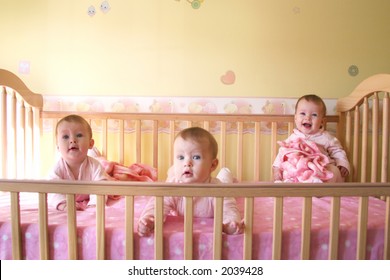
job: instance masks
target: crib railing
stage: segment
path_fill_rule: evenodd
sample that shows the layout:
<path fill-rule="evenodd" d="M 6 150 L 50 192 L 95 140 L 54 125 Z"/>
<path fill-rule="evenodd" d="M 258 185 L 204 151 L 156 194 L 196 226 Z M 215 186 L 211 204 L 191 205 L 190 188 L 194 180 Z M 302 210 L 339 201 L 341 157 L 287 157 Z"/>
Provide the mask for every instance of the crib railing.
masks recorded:
<path fill-rule="evenodd" d="M 364 259 L 366 254 L 368 203 L 368 196 L 381 196 L 386 197 L 386 215 L 384 219 L 384 259 L 390 259 L 390 185 L 381 183 L 361 183 L 357 185 L 352 183 L 334 184 L 330 185 L 316 184 L 311 185 L 305 184 L 281 185 L 277 187 L 273 184 L 266 183 L 246 184 L 241 183 L 235 184 L 211 185 L 204 189 L 204 184 L 182 185 L 174 185 L 166 183 L 156 183 L 143 188 L 142 183 L 130 182 L 97 182 L 92 185 L 88 182 L 42 181 L 12 180 L 0 180 L 0 191 L 11 192 L 12 233 L 13 259 L 22 259 L 20 208 L 18 197 L 20 192 L 39 192 L 39 206 L 40 252 L 41 259 L 49 258 L 48 243 L 48 213 L 46 200 L 48 192 L 67 193 L 68 235 L 68 254 L 70 259 L 78 259 L 76 226 L 75 194 L 97 194 L 96 221 L 96 231 L 97 259 L 105 259 L 105 204 L 104 195 L 113 194 L 123 195 L 126 199 L 125 224 L 125 259 L 134 259 L 134 196 L 156 196 L 155 231 L 154 239 L 155 249 L 155 259 L 163 259 L 163 196 L 186 196 L 184 224 L 184 241 L 185 259 L 192 259 L 192 198 L 198 196 L 208 196 L 215 197 L 213 259 L 221 259 L 222 253 L 222 215 L 223 199 L 221 193 L 228 197 L 245 197 L 245 206 L 244 219 L 245 223 L 243 259 L 252 259 L 252 238 L 254 202 L 254 197 L 274 197 L 274 214 L 272 254 L 272 259 L 281 259 L 282 248 L 283 202 L 284 197 L 303 197 L 301 239 L 301 259 L 309 259 L 312 212 L 312 197 L 321 197 L 328 196 L 332 197 L 332 206 L 330 215 L 329 254 L 328 259 L 337 259 L 338 252 L 340 208 L 340 198 L 347 196 L 360 196 L 359 219 L 356 259 Z"/>

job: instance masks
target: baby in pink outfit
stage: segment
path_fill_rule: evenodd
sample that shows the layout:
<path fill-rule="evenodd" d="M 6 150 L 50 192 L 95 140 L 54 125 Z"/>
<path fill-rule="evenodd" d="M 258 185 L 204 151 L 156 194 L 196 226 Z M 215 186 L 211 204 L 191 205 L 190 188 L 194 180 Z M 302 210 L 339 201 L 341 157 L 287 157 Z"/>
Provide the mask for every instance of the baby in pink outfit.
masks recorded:
<path fill-rule="evenodd" d="M 76 115 L 68 115 L 62 119 L 57 123 L 56 130 L 57 147 L 61 157 L 53 168 L 48 177 L 49 180 L 70 180 L 93 181 L 110 180 L 110 176 L 106 172 L 98 160 L 92 157 L 88 156 L 88 150 L 92 148 L 94 144 L 92 136 L 92 130 L 88 122 L 80 116 Z M 49 204 L 59 210 L 64 210 L 66 207 L 66 195 L 49 193 L 48 197 Z M 76 210 L 84 210 L 91 202 L 88 194 L 76 195 Z M 116 196 L 111 196 L 111 198 L 116 199 Z"/>
<path fill-rule="evenodd" d="M 173 177 L 168 177 L 167 182 L 184 183 L 222 183 L 219 179 L 211 177 L 211 173 L 217 168 L 218 162 L 217 155 L 218 149 L 218 145 L 215 139 L 208 131 L 198 127 L 193 127 L 182 130 L 176 137 L 174 143 L 174 163 L 170 173 L 172 173 Z M 223 231 L 228 234 L 235 234 L 242 233 L 244 226 L 234 198 L 229 197 L 224 198 L 223 217 Z M 138 226 L 138 232 L 140 236 L 148 236 L 154 231 L 154 206 L 155 200 L 153 197 L 145 207 L 139 219 Z M 194 217 L 208 217 L 212 218 L 214 215 L 214 197 L 193 197 L 193 209 Z M 169 214 L 184 215 L 184 208 L 185 206 L 183 197 L 164 197 L 164 218 Z"/>
<path fill-rule="evenodd" d="M 350 166 L 347 156 L 338 139 L 324 129 L 326 114 L 326 106 L 322 99 L 316 95 L 305 95 L 298 99 L 295 110 L 295 123 L 296 127 L 293 132 L 282 144 L 278 154 L 273 164 L 273 176 L 275 182 L 343 182 L 345 178 L 349 174 Z M 310 162 L 303 157 L 308 154 L 313 157 L 314 161 Z M 301 151 L 295 147 L 303 147 L 306 149 Z M 307 162 L 308 169 L 304 171 L 304 166 Z M 291 150 L 293 146 L 295 150 Z M 314 157 L 317 153 L 318 157 Z M 286 162 L 288 158 L 289 162 Z"/>

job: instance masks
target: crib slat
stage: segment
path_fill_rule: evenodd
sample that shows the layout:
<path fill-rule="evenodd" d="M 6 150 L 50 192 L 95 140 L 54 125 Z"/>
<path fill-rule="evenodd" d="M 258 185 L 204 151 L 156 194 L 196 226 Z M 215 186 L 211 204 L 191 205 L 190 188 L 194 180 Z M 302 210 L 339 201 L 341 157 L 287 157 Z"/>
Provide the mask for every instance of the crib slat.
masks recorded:
<path fill-rule="evenodd" d="M 41 142 L 40 139 L 41 135 L 40 130 L 41 132 L 42 119 L 40 119 L 40 109 L 34 107 L 33 110 L 33 150 L 32 155 L 33 155 L 32 159 L 33 171 L 33 177 L 31 178 L 38 178 L 40 174 L 40 165 L 33 163 L 40 162 L 40 146 Z"/>
<path fill-rule="evenodd" d="M 155 238 L 154 243 L 155 241 L 155 248 L 154 246 L 155 252 L 155 259 L 158 260 L 162 260 L 163 258 L 163 206 L 164 202 L 163 201 L 163 197 L 159 196 L 155 198 Z"/>
<path fill-rule="evenodd" d="M 104 260 L 105 258 L 105 196 L 103 195 L 97 195 L 96 204 L 96 255 L 98 260 Z"/>
<path fill-rule="evenodd" d="M 219 149 L 219 154 L 220 164 L 222 167 L 226 167 L 226 123 L 225 121 L 221 121 L 221 126 L 220 131 L 221 129 L 220 138 L 221 143 Z"/>
<path fill-rule="evenodd" d="M 185 197 L 185 202 L 184 223 L 184 259 L 187 260 L 192 260 L 193 258 L 193 198 L 191 197 Z"/>
<path fill-rule="evenodd" d="M 273 229 L 273 233 L 272 254 L 272 259 L 275 260 L 281 260 L 282 240 L 283 218 L 283 197 L 275 197 L 274 200 L 274 210 Z"/>
<path fill-rule="evenodd" d="M 67 204 L 68 226 L 68 258 L 71 260 L 75 260 L 78 258 L 77 241 L 77 225 L 76 212 L 75 199 L 75 195 L 71 194 L 66 194 Z"/>
<path fill-rule="evenodd" d="M 260 159 L 261 155 L 260 135 L 261 129 L 260 122 L 255 122 L 254 141 L 254 176 L 253 180 L 256 181 L 260 181 Z"/>
<path fill-rule="evenodd" d="M 244 254 L 243 258 L 244 260 L 248 260 L 252 259 L 252 239 L 253 230 L 254 202 L 254 198 L 252 197 L 246 197 L 245 199 L 244 212 L 244 222 L 245 226 L 244 235 Z"/>
<path fill-rule="evenodd" d="M 134 196 L 126 196 L 125 199 L 125 241 L 126 245 L 125 254 L 125 259 L 128 260 L 133 260 L 134 258 Z"/>
<path fill-rule="evenodd" d="M 222 256 L 222 235 L 223 213 L 223 197 L 215 197 L 214 200 L 214 225 L 213 246 L 213 259 L 216 260 L 221 260 Z"/>
<path fill-rule="evenodd" d="M 390 196 L 389 196 L 387 197 L 386 198 L 386 209 L 385 218 L 384 237 L 384 259 L 386 260 L 390 260 Z"/>
<path fill-rule="evenodd" d="M 242 181 L 243 159 L 243 124 L 242 122 L 238 122 L 237 125 L 237 169 L 236 174 L 238 181 Z"/>
<path fill-rule="evenodd" d="M 18 144 L 17 137 L 17 129 L 16 125 L 17 117 L 17 102 L 16 98 L 15 93 L 16 92 L 12 91 L 11 96 L 11 104 L 10 109 L 11 115 L 10 119 L 11 129 L 11 137 L 10 142 L 7 143 L 11 145 L 12 149 L 10 149 L 11 153 L 10 155 L 13 160 L 11 170 L 10 168 L 11 172 L 10 178 L 17 178 L 17 172 L 16 174 L 17 168 L 17 142 Z M 9 146 L 10 145 L 7 145 L 7 150 Z"/>
<path fill-rule="evenodd" d="M 348 111 L 349 112 L 345 113 L 345 124 L 346 122 L 345 129 L 345 144 L 344 142 L 345 147 L 344 147 L 347 154 L 349 160 L 351 161 L 353 157 L 352 156 L 352 140 L 351 142 L 352 134 L 352 117 L 350 112 Z M 355 168 L 354 164 L 351 168 L 350 173 L 348 177 L 348 181 L 352 181 L 352 177 L 353 179 L 355 176 L 356 170 L 355 172 Z"/>
<path fill-rule="evenodd" d="M 270 178 L 273 178 L 272 169 L 273 160 L 274 160 L 276 156 L 278 151 L 277 138 L 277 122 L 272 122 L 271 125 L 271 162 L 269 163 L 270 169 Z"/>
<path fill-rule="evenodd" d="M 367 233 L 368 211 L 368 197 L 360 197 L 359 202 L 358 224 L 357 241 L 357 259 L 360 260 L 364 260 L 366 255 L 366 243 Z"/>
<path fill-rule="evenodd" d="M 25 177 L 23 178 L 33 178 L 34 172 L 35 174 L 33 165 L 34 161 L 33 153 L 34 145 L 33 121 L 33 112 L 31 107 L 27 107 L 26 110 L 26 124 L 25 141 L 24 139 L 26 155 L 24 160 L 25 166 Z"/>
<path fill-rule="evenodd" d="M 25 113 L 24 100 L 17 102 L 19 105 L 16 112 L 17 112 L 17 119 L 18 123 L 16 132 L 17 136 L 17 141 L 15 144 L 17 148 L 17 155 L 15 159 L 16 159 L 16 166 L 18 166 L 17 170 L 16 171 L 16 178 L 25 178 L 25 160 L 26 156 L 25 149 Z"/>
<path fill-rule="evenodd" d="M 379 132 L 379 101 L 378 94 L 376 91 L 373 96 L 372 103 L 372 131 L 371 136 L 372 134 L 371 155 L 371 182 L 377 182 L 378 162 L 378 154 Z"/>
<path fill-rule="evenodd" d="M 210 130 L 210 122 L 206 120 L 203 122 L 203 128 L 208 131 Z"/>
<path fill-rule="evenodd" d="M 169 167 L 173 165 L 173 152 L 171 152 L 171 150 L 174 144 L 175 134 L 175 121 L 170 121 L 169 124 L 169 150 L 168 155 L 169 159 L 168 164 Z"/>
<path fill-rule="evenodd" d="M 40 255 L 40 259 L 43 260 L 48 260 L 49 258 L 49 248 L 48 227 L 48 217 L 47 198 L 47 194 L 45 193 L 39 193 L 39 233 Z"/>
<path fill-rule="evenodd" d="M 119 161 L 120 163 L 124 163 L 125 161 L 124 154 L 125 156 L 124 145 L 125 139 L 124 134 L 125 136 L 124 132 L 125 128 L 124 124 L 124 120 L 119 120 Z"/>
<path fill-rule="evenodd" d="M 11 204 L 10 208 L 11 212 L 11 220 L 12 226 L 11 224 L 12 234 L 12 255 L 14 260 L 21 260 L 22 258 L 22 249 L 21 228 L 20 214 L 19 193 L 17 192 L 11 192 L 10 194 Z"/>
<path fill-rule="evenodd" d="M 141 121 L 139 120 L 135 120 L 135 145 L 136 151 L 135 149 L 136 159 L 136 163 L 140 163 L 142 162 L 141 155 L 142 146 L 141 131 Z"/>
<path fill-rule="evenodd" d="M 353 166 L 354 172 L 352 180 L 354 182 L 359 182 L 358 178 L 359 170 L 359 141 L 360 137 L 359 132 L 360 126 L 360 117 L 359 108 L 357 105 L 354 110 L 354 129 L 353 148 Z"/>
<path fill-rule="evenodd" d="M 388 176 L 389 156 L 389 141 L 386 141 L 386 139 L 390 139 L 389 119 L 390 117 L 390 110 L 389 93 L 386 92 L 383 99 L 383 103 L 382 134 L 382 157 L 381 167 L 382 165 L 381 174 L 381 182 L 388 182 Z"/>
<path fill-rule="evenodd" d="M 0 112 L 1 116 L 0 121 L 1 119 L 0 126 L 1 132 L 0 141 L 1 147 L 7 147 L 7 139 L 8 135 L 7 122 L 7 95 L 6 88 L 2 87 L 0 102 L 0 106 L 1 108 Z M 7 149 L 2 148 L 0 151 L 1 155 L 1 163 L 0 178 L 7 178 Z"/>
<path fill-rule="evenodd" d="M 107 119 L 103 119 L 102 122 L 102 154 L 106 156 L 107 156 L 108 152 L 108 121 Z"/>
<path fill-rule="evenodd" d="M 301 246 L 301 258 L 304 260 L 308 260 L 310 257 L 310 241 L 311 237 L 310 236 L 311 230 L 312 208 L 312 197 L 304 197 L 302 213 L 302 225 Z"/>
<path fill-rule="evenodd" d="M 369 111 L 368 99 L 366 96 L 364 99 L 363 106 L 362 127 L 362 136 L 361 157 L 361 178 L 360 182 L 367 182 L 367 167 L 368 139 L 368 109 Z"/>
<path fill-rule="evenodd" d="M 292 122 L 288 122 L 288 135 L 291 135 L 293 132 L 293 128 L 294 130 L 295 124 Z"/>
<path fill-rule="evenodd" d="M 338 256 L 338 249 L 339 233 L 340 211 L 340 197 L 332 197 L 331 203 L 330 224 L 329 244 L 329 248 L 328 259 L 332 260 L 336 260 Z"/>
<path fill-rule="evenodd" d="M 153 152 L 153 158 L 152 163 L 153 161 L 153 167 L 158 168 L 158 121 L 154 120 L 156 121 L 153 121 L 153 128 L 152 132 L 153 138 L 152 142 Z"/>

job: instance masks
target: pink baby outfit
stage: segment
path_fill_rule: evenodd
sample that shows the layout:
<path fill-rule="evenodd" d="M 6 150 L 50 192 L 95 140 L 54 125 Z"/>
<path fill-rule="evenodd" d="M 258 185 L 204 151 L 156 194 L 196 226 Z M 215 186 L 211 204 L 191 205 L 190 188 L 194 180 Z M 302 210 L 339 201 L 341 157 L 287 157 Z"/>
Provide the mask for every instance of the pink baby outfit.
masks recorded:
<path fill-rule="evenodd" d="M 297 129 L 294 129 L 292 134 L 284 141 L 280 143 L 281 146 L 272 166 L 281 169 L 283 176 L 283 181 L 292 182 L 343 182 L 344 180 L 339 171 L 338 166 L 342 166 L 350 171 L 350 165 L 345 152 L 338 139 L 325 130 L 321 130 L 319 133 L 312 135 L 305 135 Z M 302 159 L 307 154 L 307 150 L 298 151 L 296 147 L 305 147 L 305 149 L 309 149 L 312 157 L 312 159 L 304 161 Z M 295 163 L 291 164 L 294 154 L 296 157 Z M 302 163 L 307 164 L 306 168 L 302 168 Z M 322 170 L 320 166 L 324 167 Z M 326 156 L 325 159 L 322 155 Z M 313 176 L 308 176 L 308 174 Z"/>
<path fill-rule="evenodd" d="M 203 217 L 210 218 L 214 217 L 214 197 L 193 197 L 193 217 Z M 184 197 L 164 197 L 164 220 L 168 214 L 169 215 L 184 216 L 185 204 Z M 237 207 L 236 200 L 232 197 L 224 197 L 223 214 L 223 223 L 226 224 L 234 221 L 238 223 L 241 222 L 241 217 L 239 211 Z M 154 207 L 155 200 L 153 196 L 149 201 L 141 214 L 140 219 L 148 215 L 154 215 Z M 217 178 L 212 178 L 210 183 L 217 184 L 223 183 Z"/>
<path fill-rule="evenodd" d="M 89 156 L 88 155 L 81 165 L 79 171 L 79 177 L 75 178 L 68 165 L 64 159 L 60 158 L 50 173 L 48 177 L 49 180 L 69 180 L 92 181 L 96 181 L 109 180 L 111 179 L 102 166 L 99 161 Z M 66 204 L 66 194 L 59 194 L 49 193 L 48 197 L 49 205 L 59 209 Z M 86 194 L 76 195 L 76 210 L 83 210 L 87 207 L 90 197 Z"/>

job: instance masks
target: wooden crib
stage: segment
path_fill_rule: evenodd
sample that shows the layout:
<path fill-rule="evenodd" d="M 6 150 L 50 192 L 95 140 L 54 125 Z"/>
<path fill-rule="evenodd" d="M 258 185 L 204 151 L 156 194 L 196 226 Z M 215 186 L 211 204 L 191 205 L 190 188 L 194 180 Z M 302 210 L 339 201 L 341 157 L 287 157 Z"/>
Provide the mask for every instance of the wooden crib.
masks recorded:
<path fill-rule="evenodd" d="M 390 259 L 390 226 L 389 107 L 390 75 L 384 74 L 373 76 L 364 81 L 347 97 L 338 100 L 337 107 L 339 115 L 327 117 L 327 126 L 336 128 L 337 136 L 345 147 L 353 169 L 346 183 L 332 184 L 275 184 L 271 182 L 271 166 L 278 149 L 277 141 L 287 137 L 277 132 L 282 124 L 290 134 L 294 125 L 292 115 L 261 115 L 118 113 L 76 112 L 89 120 L 94 130 L 96 145 L 106 158 L 122 163 L 144 163 L 157 168 L 159 182 L 149 183 L 115 181 L 105 182 L 56 182 L 43 180 L 39 174 L 43 159 L 52 160 L 55 156 L 53 128 L 58 119 L 73 112 L 43 111 L 43 96 L 31 92 L 17 76 L 5 70 L 0 70 L 1 100 L 1 180 L 0 235 L 7 236 L 0 243 L 0 259 L 92 259 L 348 259 Z M 171 164 L 173 140 L 177 131 L 188 126 L 201 126 L 213 133 L 219 144 L 219 167 L 229 167 L 238 183 L 218 185 L 180 185 L 164 183 L 167 170 Z M 223 197 L 235 196 L 245 221 L 245 232 L 240 235 L 228 236 L 222 233 L 222 217 Z M 156 216 L 155 233 L 150 237 L 139 237 L 136 233 L 137 218 L 146 200 L 152 196 L 156 196 Z M 163 223 L 163 196 L 182 196 L 186 198 L 185 217 L 170 217 Z M 193 218 L 192 200 L 195 196 L 215 197 L 214 219 Z M 47 202 L 47 193 L 63 193 L 67 195 L 68 205 L 66 214 L 49 208 Z M 80 212 L 75 209 L 75 194 L 97 194 L 97 206 Z M 124 198 L 112 206 L 105 206 L 104 195 L 119 194 Z M 50 147 L 40 145 L 42 137 L 53 139 Z M 57 241 L 56 232 L 63 232 L 64 241 Z M 114 122 L 115 130 L 109 130 Z M 47 132 L 43 127 L 52 127 Z M 91 239 L 92 245 L 85 244 Z M 52 159 L 47 158 L 48 151 Z"/>

